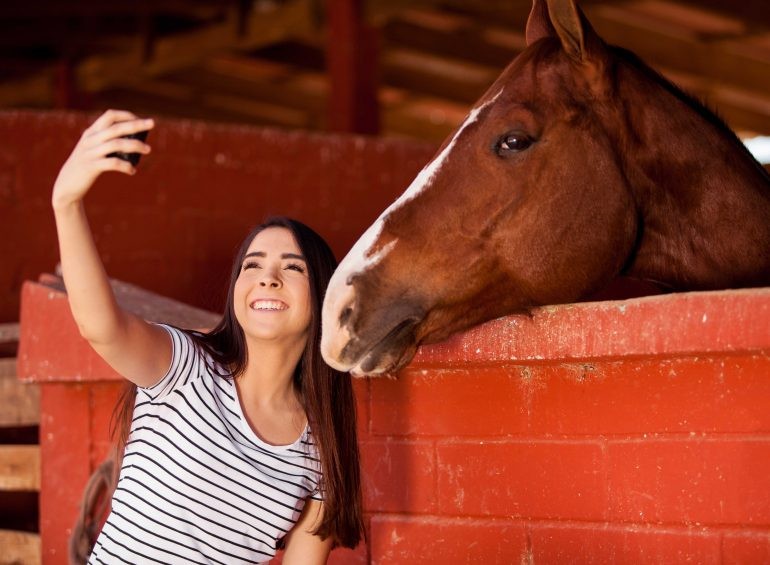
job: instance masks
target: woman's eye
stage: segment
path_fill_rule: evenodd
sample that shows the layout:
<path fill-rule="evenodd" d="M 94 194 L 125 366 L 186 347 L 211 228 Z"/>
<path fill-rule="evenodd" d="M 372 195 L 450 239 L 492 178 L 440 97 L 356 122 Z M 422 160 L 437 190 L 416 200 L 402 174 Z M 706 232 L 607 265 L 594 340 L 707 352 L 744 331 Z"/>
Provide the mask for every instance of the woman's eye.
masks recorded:
<path fill-rule="evenodd" d="M 259 267 L 258 263 L 254 262 L 247 262 L 243 264 L 242 270 L 244 270 L 244 271 L 251 268 L 257 268 Z"/>
<path fill-rule="evenodd" d="M 533 142 L 533 139 L 524 133 L 508 133 L 499 139 L 497 146 L 498 154 L 503 155 L 508 153 L 524 151 L 531 146 Z"/>
<path fill-rule="evenodd" d="M 294 270 L 300 273 L 304 273 L 306 271 L 305 270 L 304 266 L 297 264 L 288 264 L 286 268 L 290 270 Z"/>

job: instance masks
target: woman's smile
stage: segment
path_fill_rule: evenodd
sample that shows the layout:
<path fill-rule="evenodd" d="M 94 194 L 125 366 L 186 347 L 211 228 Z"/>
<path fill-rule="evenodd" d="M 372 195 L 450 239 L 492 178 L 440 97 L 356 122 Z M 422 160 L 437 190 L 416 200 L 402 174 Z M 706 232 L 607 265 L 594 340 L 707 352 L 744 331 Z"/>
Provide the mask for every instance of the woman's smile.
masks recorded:
<path fill-rule="evenodd" d="M 284 302 L 280 300 L 268 299 L 255 299 L 250 305 L 251 310 L 264 311 L 283 311 L 288 309 L 289 305 Z"/>

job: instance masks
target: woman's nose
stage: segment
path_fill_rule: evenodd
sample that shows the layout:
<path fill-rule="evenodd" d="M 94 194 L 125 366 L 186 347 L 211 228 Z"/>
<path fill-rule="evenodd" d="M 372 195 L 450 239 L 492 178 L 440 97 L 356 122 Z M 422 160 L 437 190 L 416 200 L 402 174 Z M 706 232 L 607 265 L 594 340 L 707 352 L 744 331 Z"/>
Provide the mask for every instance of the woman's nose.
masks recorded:
<path fill-rule="evenodd" d="M 279 288 L 283 285 L 280 279 L 272 270 L 266 270 L 263 274 L 262 278 L 259 282 L 260 286 L 264 287 L 275 288 Z"/>

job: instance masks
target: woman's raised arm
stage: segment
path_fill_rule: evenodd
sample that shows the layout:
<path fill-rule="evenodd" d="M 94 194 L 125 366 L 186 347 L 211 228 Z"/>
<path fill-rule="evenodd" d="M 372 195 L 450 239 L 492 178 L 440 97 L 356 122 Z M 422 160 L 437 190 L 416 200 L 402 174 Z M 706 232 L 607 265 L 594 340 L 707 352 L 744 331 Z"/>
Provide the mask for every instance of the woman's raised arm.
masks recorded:
<path fill-rule="evenodd" d="M 118 152 L 147 154 L 151 149 L 144 142 L 134 139 L 125 139 L 120 136 L 152 129 L 153 121 L 140 119 L 129 112 L 109 110 L 97 119 L 83 134 L 60 171 L 53 188 L 52 201 L 59 243 L 62 272 L 71 309 L 81 335 L 88 340 L 99 355 L 120 374 L 140 386 L 150 386 L 159 380 L 168 368 L 171 358 L 171 341 L 164 330 L 122 310 L 117 304 L 92 236 L 83 205 L 83 199 L 99 175 L 107 170 L 132 175 L 137 171 L 130 163 L 116 157 L 107 157 L 109 153 Z"/>

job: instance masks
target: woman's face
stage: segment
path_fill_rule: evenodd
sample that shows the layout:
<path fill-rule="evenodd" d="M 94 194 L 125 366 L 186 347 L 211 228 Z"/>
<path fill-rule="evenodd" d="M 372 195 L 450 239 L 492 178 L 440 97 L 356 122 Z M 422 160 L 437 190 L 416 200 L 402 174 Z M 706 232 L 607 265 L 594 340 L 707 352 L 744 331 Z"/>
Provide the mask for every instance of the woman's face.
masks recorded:
<path fill-rule="evenodd" d="M 241 263 L 240 271 L 234 287 L 234 313 L 247 338 L 274 341 L 288 341 L 301 340 L 303 346 L 307 338 L 309 325 L 312 317 L 309 281 L 306 262 L 292 234 L 287 228 L 271 227 L 263 230 L 253 239 Z"/>

